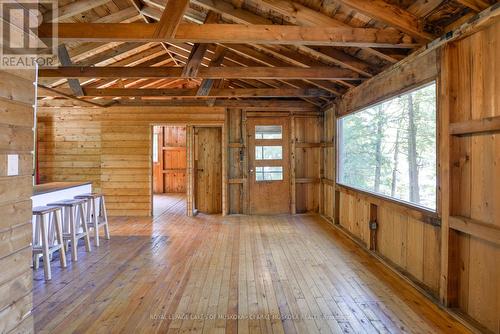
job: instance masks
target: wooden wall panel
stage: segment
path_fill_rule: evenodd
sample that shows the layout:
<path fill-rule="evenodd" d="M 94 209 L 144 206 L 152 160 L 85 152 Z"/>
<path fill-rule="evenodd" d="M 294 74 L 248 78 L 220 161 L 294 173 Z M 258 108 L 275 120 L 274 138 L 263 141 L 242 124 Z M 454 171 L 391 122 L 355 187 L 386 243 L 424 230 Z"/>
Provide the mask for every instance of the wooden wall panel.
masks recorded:
<path fill-rule="evenodd" d="M 311 212 L 319 212 L 320 192 L 321 156 L 322 126 L 323 119 L 319 117 L 296 117 L 291 118 L 294 123 L 295 121 L 292 142 L 295 142 L 295 156 L 293 160 L 295 165 L 295 191 L 296 195 L 295 203 L 296 213 Z"/>
<path fill-rule="evenodd" d="M 33 133 L 33 107 L 35 94 L 33 85 L 34 75 L 33 71 L 13 72 L 0 71 L 0 217 L 0 269 L 0 324 L 0 333 L 6 333 L 22 331 L 33 332 L 33 321 L 31 313 L 32 305 L 32 272 L 30 268 L 31 260 L 31 235 L 32 231 L 31 216 L 32 205 L 31 200 L 33 181 L 32 175 L 33 169 L 32 153 L 34 140 Z M 7 154 L 19 154 L 19 176 L 7 176 Z"/>
<path fill-rule="evenodd" d="M 369 233 L 370 209 L 370 203 L 363 199 L 357 198 L 356 196 L 343 193 L 341 193 L 339 200 L 339 221 L 338 223 L 363 243 L 367 248 L 369 245 L 370 236 Z"/>
<path fill-rule="evenodd" d="M 321 174 L 321 189 L 320 213 L 326 218 L 331 221 L 334 221 L 335 212 L 334 208 L 335 196 L 336 164 L 335 149 L 335 130 L 336 126 L 335 111 L 335 107 L 332 107 L 324 111 L 323 132 L 321 155 L 322 164 L 320 172 Z"/>
<path fill-rule="evenodd" d="M 246 130 L 246 111 L 242 109 L 227 109 L 226 116 L 227 136 L 226 136 L 228 152 L 228 196 L 228 213 L 235 214 L 247 213 L 247 190 L 248 186 L 247 181 L 248 168 L 247 161 L 248 158 Z"/>
<path fill-rule="evenodd" d="M 85 108 L 81 107 L 67 108 L 40 108 L 38 112 L 39 131 L 41 152 L 39 160 L 42 167 L 40 171 L 42 180 L 46 182 L 68 179 L 75 181 L 92 181 L 95 188 L 103 192 L 106 196 L 109 214 L 113 216 L 146 216 L 150 214 L 152 200 L 150 191 L 151 175 L 151 137 L 152 125 L 168 123 L 179 124 L 222 124 L 224 117 L 224 108 L 143 107 L 139 108 L 129 107 L 107 108 Z M 62 162 L 60 155 L 66 156 Z"/>
<path fill-rule="evenodd" d="M 472 220 L 470 228 L 475 226 L 480 230 L 487 228 L 491 231 L 500 231 L 500 133 L 494 132 L 450 137 L 450 169 L 451 179 L 449 216 Z M 447 91 L 443 93 L 448 99 L 450 124 L 500 116 L 500 89 L 498 55 L 500 51 L 500 22 L 486 29 L 476 33 L 449 46 L 443 63 L 449 70 L 443 80 L 448 80 Z M 458 276 L 456 291 L 456 306 L 486 329 L 500 334 L 500 239 L 485 240 L 479 235 L 474 235 L 472 231 L 464 231 L 450 230 L 456 243 L 450 244 L 454 252 L 450 260 L 457 261 L 453 274 Z M 482 234 L 491 235 L 490 231 Z"/>

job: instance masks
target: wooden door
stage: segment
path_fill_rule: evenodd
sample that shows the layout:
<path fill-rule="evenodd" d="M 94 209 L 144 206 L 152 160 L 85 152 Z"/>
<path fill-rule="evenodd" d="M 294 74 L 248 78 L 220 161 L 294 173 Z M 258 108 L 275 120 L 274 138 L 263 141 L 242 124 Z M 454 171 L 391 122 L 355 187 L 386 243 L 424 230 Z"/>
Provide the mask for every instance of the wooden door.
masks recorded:
<path fill-rule="evenodd" d="M 194 169 L 195 191 L 195 207 L 199 212 L 206 213 L 222 213 L 222 129 L 219 127 L 195 127 L 194 131 L 195 133 L 194 142 L 195 146 Z"/>
<path fill-rule="evenodd" d="M 289 119 L 284 117 L 275 118 L 263 117 L 258 118 L 248 118 L 247 123 L 249 166 L 249 212 L 252 214 L 277 214 L 290 212 L 290 169 L 289 158 L 290 154 L 289 135 Z"/>
<path fill-rule="evenodd" d="M 186 193 L 186 128 L 182 126 L 155 126 L 153 140 L 153 189 L 154 193 Z"/>

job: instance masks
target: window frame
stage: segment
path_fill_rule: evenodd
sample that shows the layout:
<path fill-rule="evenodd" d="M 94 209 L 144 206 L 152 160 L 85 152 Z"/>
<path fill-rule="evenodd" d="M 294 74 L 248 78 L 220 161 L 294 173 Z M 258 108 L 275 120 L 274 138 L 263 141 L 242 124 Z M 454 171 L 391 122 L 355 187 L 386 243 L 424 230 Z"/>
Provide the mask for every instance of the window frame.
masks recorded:
<path fill-rule="evenodd" d="M 386 201 L 402 206 L 406 208 L 421 212 L 432 218 L 439 218 L 441 210 L 440 201 L 441 197 L 440 192 L 440 170 L 439 166 L 440 152 L 439 148 L 440 136 L 440 123 L 439 96 L 439 78 L 433 77 L 431 79 L 417 83 L 395 93 L 386 96 L 373 102 L 357 108 L 349 112 L 339 116 L 335 120 L 335 149 L 336 153 L 335 162 L 335 184 L 340 187 L 342 193 L 342 188 Z M 343 183 L 339 180 L 340 175 L 339 162 L 341 156 L 340 153 L 341 152 L 339 136 L 340 121 L 347 116 L 360 112 L 391 100 L 413 92 L 431 85 L 435 84 L 436 108 L 435 122 L 436 126 L 436 183 L 435 187 L 436 195 L 435 209 L 379 193 L 351 185 Z"/>

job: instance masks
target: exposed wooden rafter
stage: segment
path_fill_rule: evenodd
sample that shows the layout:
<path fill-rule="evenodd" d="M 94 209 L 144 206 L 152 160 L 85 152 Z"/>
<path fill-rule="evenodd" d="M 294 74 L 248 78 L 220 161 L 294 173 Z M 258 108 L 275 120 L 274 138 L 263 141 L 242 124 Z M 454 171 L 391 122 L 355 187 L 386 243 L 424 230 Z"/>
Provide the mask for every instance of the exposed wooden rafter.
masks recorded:
<path fill-rule="evenodd" d="M 204 96 L 208 96 L 213 86 L 216 88 L 221 88 L 222 82 L 222 78 L 215 81 L 211 78 L 203 80 L 198 90 L 197 95 Z M 209 68 L 213 71 L 214 68 L 219 68 L 223 61 L 227 51 L 224 47 L 218 46 L 215 51 L 214 56 L 210 61 Z"/>
<path fill-rule="evenodd" d="M 67 66 L 71 66 L 68 68 L 71 68 L 72 64 L 72 62 L 65 45 L 63 44 L 62 44 L 58 46 L 58 54 L 59 60 L 61 64 Z M 68 80 L 68 83 L 74 95 L 79 96 L 83 96 L 84 94 L 82 88 L 78 79 L 73 78 Z"/>
<path fill-rule="evenodd" d="M 204 44 L 196 43 L 191 50 L 188 60 L 182 72 L 182 76 L 187 77 L 194 77 L 197 73 L 200 68 L 205 54 L 210 44 Z M 205 24 L 210 24 L 217 23 L 219 19 L 219 15 L 215 12 L 209 11 L 205 20 Z"/>

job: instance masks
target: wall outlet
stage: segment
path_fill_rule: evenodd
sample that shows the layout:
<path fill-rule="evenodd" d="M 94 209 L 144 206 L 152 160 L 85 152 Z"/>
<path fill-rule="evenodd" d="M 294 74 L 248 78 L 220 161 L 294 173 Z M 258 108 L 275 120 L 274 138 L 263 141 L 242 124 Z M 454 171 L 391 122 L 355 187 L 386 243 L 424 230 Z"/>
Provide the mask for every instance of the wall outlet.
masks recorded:
<path fill-rule="evenodd" d="M 8 154 L 7 157 L 7 176 L 15 176 L 19 175 L 19 155 L 17 154 Z"/>

